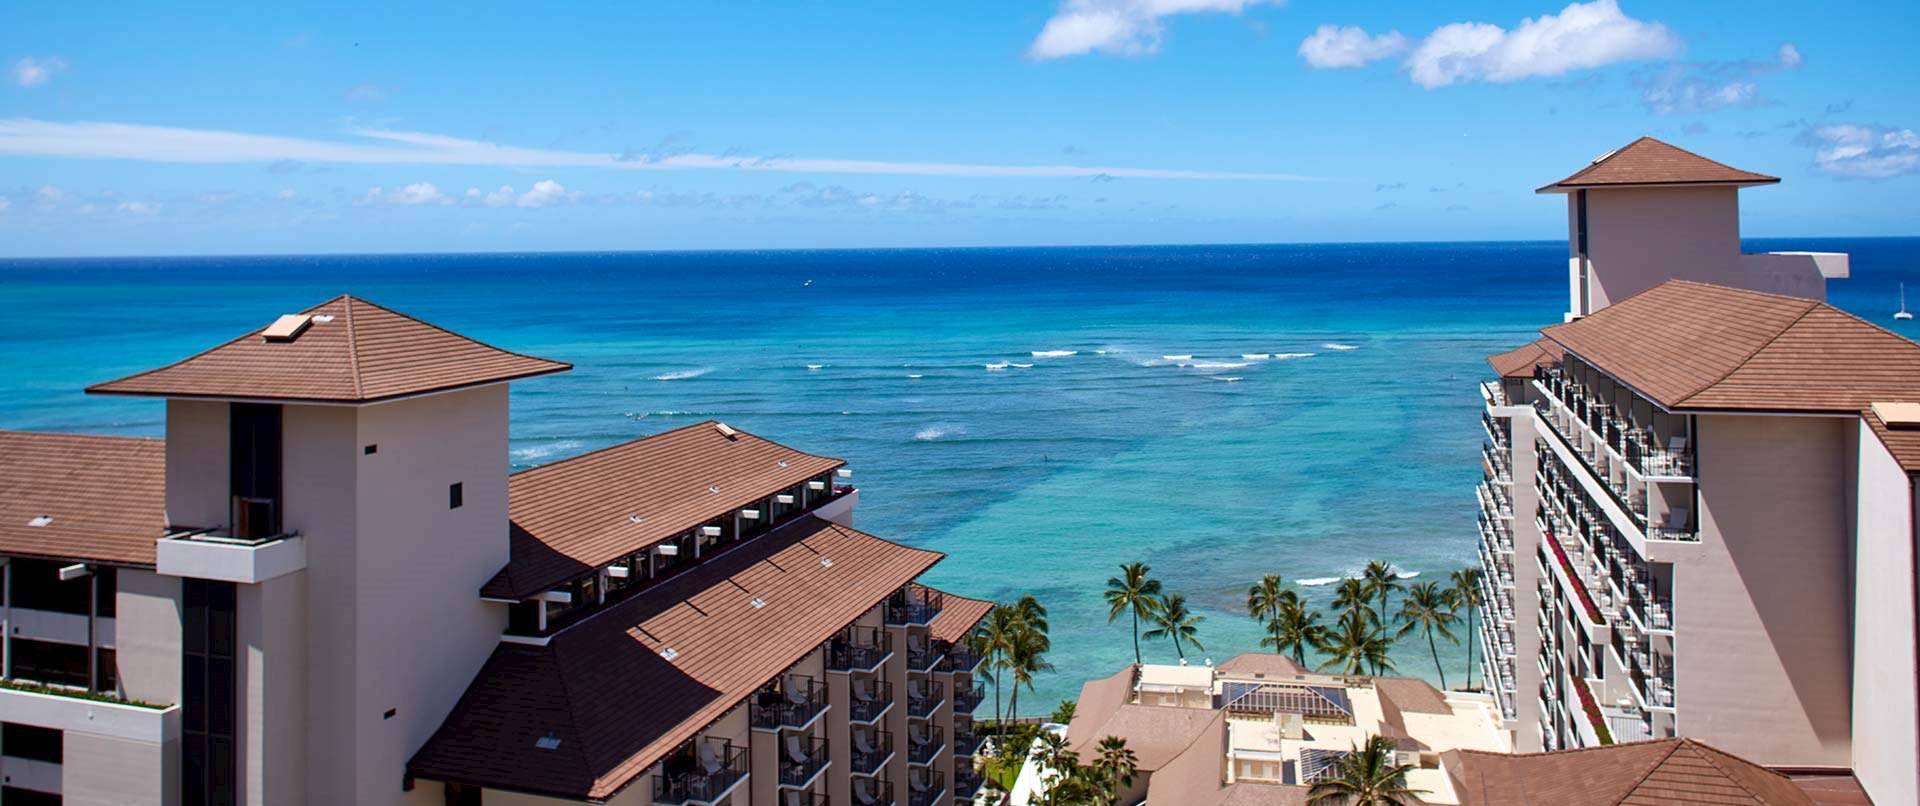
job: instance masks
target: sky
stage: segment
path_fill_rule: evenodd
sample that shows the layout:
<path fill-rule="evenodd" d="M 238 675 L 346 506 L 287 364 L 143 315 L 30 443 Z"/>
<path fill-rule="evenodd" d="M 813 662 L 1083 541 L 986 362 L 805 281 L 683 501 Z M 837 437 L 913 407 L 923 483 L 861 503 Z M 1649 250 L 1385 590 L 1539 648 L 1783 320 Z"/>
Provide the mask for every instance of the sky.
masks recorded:
<path fill-rule="evenodd" d="M 1564 237 L 1563 202 L 1531 191 L 1644 134 L 1784 181 L 1742 193 L 1747 236 L 1920 235 L 1920 49 L 1920 3 L 1701 2 L 1481 0 L 1443 4 L 1232 0 L 1052 0 L 951 3 L 839 2 L 444 4 L 81 4 L 20 0 L 0 7 L 0 256 L 246 254 L 1546 239 Z"/>

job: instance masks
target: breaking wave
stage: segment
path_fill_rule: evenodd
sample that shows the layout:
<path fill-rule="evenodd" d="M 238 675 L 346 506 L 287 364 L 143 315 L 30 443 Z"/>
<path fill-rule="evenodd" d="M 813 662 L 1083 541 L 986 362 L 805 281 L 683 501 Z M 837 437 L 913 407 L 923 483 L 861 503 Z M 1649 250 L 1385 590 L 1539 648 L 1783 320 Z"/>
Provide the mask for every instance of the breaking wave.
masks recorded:
<path fill-rule="evenodd" d="M 652 377 L 658 381 L 668 381 L 683 380 L 701 377 L 713 372 L 712 366 L 663 373 Z"/>

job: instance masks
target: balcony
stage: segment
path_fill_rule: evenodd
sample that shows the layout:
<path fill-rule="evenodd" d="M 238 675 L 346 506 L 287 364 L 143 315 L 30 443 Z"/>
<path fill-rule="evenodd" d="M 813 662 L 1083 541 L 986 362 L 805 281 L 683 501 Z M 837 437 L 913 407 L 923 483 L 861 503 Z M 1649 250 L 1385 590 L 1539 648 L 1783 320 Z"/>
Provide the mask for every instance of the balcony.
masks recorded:
<path fill-rule="evenodd" d="M 939 771 L 928 769 L 910 775 L 909 792 L 909 806 L 935 806 L 946 792 L 946 784 L 945 775 Z"/>
<path fill-rule="evenodd" d="M 984 743 L 987 735 L 968 725 L 964 730 L 956 727 L 953 738 L 954 756 L 963 758 L 974 756 Z"/>
<path fill-rule="evenodd" d="M 1497 448 L 1508 450 L 1511 446 L 1511 424 L 1499 418 L 1495 418 L 1488 412 L 1483 412 L 1481 420 L 1489 438 Z"/>
<path fill-rule="evenodd" d="M 1511 498 L 1505 491 L 1484 480 L 1478 487 L 1483 511 L 1493 518 L 1510 520 L 1514 517 Z"/>
<path fill-rule="evenodd" d="M 852 751 L 849 755 L 848 768 L 850 773 L 857 776 L 873 776 L 884 772 L 885 764 L 894 757 L 894 734 L 888 731 L 856 731 L 852 732 Z"/>
<path fill-rule="evenodd" d="M 976 672 L 984 661 L 984 656 L 974 650 L 963 642 L 958 644 L 947 643 L 945 653 L 951 665 L 951 671 L 956 673 L 971 674 Z"/>
<path fill-rule="evenodd" d="M 798 733 L 787 733 L 782 736 L 779 767 L 779 786 L 803 789 L 811 785 L 831 763 L 826 739 Z"/>
<path fill-rule="evenodd" d="M 853 672 L 875 672 L 892 655 L 891 634 L 882 629 L 867 627 L 851 627 L 842 634 L 829 640 L 826 663 L 828 671 Z"/>
<path fill-rule="evenodd" d="M 827 690 L 825 684 L 808 677 L 792 676 L 783 679 L 781 686 L 763 689 L 750 706 L 751 727 L 762 730 L 803 729 L 811 725 L 828 707 Z"/>
<path fill-rule="evenodd" d="M 747 749 L 714 739 L 698 740 L 696 755 L 683 753 L 663 763 L 661 772 L 653 778 L 653 802 L 657 804 L 715 804 L 729 795 L 748 775 Z"/>
<path fill-rule="evenodd" d="M 891 684 L 887 682 L 861 677 L 850 681 L 850 700 L 848 710 L 849 722 L 857 724 L 871 724 L 891 709 L 895 701 Z"/>
<path fill-rule="evenodd" d="M 931 641 L 925 636 L 917 633 L 907 634 L 906 671 L 914 673 L 923 673 L 933 671 L 945 657 L 942 643 Z"/>
<path fill-rule="evenodd" d="M 895 806 L 893 782 L 877 778 L 860 778 L 852 781 L 850 789 L 852 802 L 857 806 Z"/>
<path fill-rule="evenodd" d="M 970 766 L 963 768 L 956 767 L 953 784 L 955 803 L 971 802 L 980 790 L 983 784 L 983 779 L 976 770 Z"/>
<path fill-rule="evenodd" d="M 305 538 L 295 534 L 281 534 L 255 539 L 233 537 L 216 530 L 177 531 L 156 543 L 156 571 L 162 575 L 254 584 L 303 570 L 307 563 Z"/>
<path fill-rule="evenodd" d="M 954 691 L 954 714 L 970 714 L 977 710 L 986 695 L 984 689 L 981 685 L 965 686 L 956 685 Z"/>
<path fill-rule="evenodd" d="M 810 790 L 796 789 L 782 790 L 777 806 L 829 806 L 830 800 L 827 795 Z"/>
<path fill-rule="evenodd" d="M 895 626 L 925 625 L 931 622 L 943 609 L 944 597 L 940 591 L 915 584 L 911 584 L 889 597 L 886 612 L 886 623 Z"/>
<path fill-rule="evenodd" d="M 1481 448 L 1487 476 L 1501 484 L 1511 485 L 1512 481 L 1511 463 L 1506 450 L 1496 448 L 1490 443 L 1483 443 Z"/>
<path fill-rule="evenodd" d="M 1508 405 L 1508 399 L 1501 381 L 1497 380 L 1482 382 L 1479 386 L 1483 400 L 1488 407 L 1503 407 Z"/>
<path fill-rule="evenodd" d="M 909 683 L 909 691 L 907 701 L 907 713 L 911 718 L 927 718 L 945 701 L 945 687 L 940 681 L 917 681 Z"/>
<path fill-rule="evenodd" d="M 944 730 L 937 726 L 927 726 L 924 731 L 916 735 L 912 730 L 909 731 L 908 762 L 914 765 L 931 764 L 946 746 Z"/>

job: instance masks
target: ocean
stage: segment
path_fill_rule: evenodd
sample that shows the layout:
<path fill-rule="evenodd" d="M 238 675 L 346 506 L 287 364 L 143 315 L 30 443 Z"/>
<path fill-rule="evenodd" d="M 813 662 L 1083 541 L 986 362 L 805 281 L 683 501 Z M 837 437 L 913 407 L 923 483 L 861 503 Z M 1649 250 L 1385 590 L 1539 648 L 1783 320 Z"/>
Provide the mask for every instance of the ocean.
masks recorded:
<path fill-rule="evenodd" d="M 1025 714 L 1044 710 L 1133 659 L 1126 621 L 1108 624 L 1100 592 L 1121 563 L 1140 560 L 1203 613 L 1197 661 L 1258 649 L 1259 625 L 1244 615 L 1244 589 L 1266 572 L 1300 583 L 1335 580 L 1378 558 L 1429 581 L 1476 561 L 1475 502 L 1484 357 L 1526 342 L 1567 308 L 1564 242 L 37 260 L 0 260 L 0 428 L 153 435 L 163 432 L 160 402 L 84 396 L 82 386 L 181 358 L 339 293 L 351 293 L 506 348 L 574 363 L 572 373 L 515 384 L 510 463 L 520 469 L 711 417 L 805 450 L 846 458 L 862 491 L 856 526 L 891 539 L 948 553 L 925 581 L 961 594 L 1006 600 L 1032 592 L 1050 609 L 1054 670 L 1021 696 Z M 1915 322 L 1894 323 L 1898 281 L 1920 281 L 1920 239 L 1809 239 L 1749 242 L 1748 248 L 1850 251 L 1853 277 L 1830 284 L 1833 303 L 1913 338 Z M 1424 641 L 1408 639 L 1393 654 L 1400 671 L 1439 681 Z M 1466 673 L 1465 644 L 1441 643 L 1441 662 L 1451 685 Z M 1171 644 L 1146 643 L 1149 661 L 1172 661 Z M 1309 600 L 1325 607 L 1331 585 L 1306 585 Z"/>

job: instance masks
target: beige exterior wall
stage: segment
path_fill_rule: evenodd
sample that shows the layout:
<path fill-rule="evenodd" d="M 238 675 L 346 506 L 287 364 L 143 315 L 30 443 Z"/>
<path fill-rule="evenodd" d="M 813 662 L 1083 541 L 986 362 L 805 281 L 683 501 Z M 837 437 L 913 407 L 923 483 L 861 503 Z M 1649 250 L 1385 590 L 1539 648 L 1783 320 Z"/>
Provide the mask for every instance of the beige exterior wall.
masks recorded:
<path fill-rule="evenodd" d="M 300 800 L 306 790 L 306 697 L 308 692 L 306 574 L 299 572 L 256 584 L 236 586 L 236 629 L 239 714 L 236 739 L 241 801 L 246 804 L 274 804 Z"/>
<path fill-rule="evenodd" d="M 1530 411 L 1527 415 L 1512 417 L 1513 524 L 1514 615 L 1513 630 L 1515 652 L 1513 666 L 1515 682 L 1514 706 L 1515 718 L 1514 745 L 1518 752 L 1536 752 L 1541 749 L 1539 691 L 1541 675 L 1536 661 L 1542 646 L 1537 624 L 1541 604 L 1538 589 L 1541 571 L 1535 559 L 1542 537 L 1533 517 L 1540 501 L 1535 482 L 1538 460 L 1536 440 L 1544 426 Z M 1496 681 L 1488 681 L 1489 689 Z"/>
<path fill-rule="evenodd" d="M 180 579 L 138 569 L 122 568 L 117 571 L 116 614 L 116 669 L 121 695 L 136 700 L 164 704 L 181 702 L 182 648 L 182 596 Z"/>
<path fill-rule="evenodd" d="M 1641 188 L 1587 191 L 1590 312 L 1670 279 L 1680 278 L 1740 286 L 1738 191 L 1733 188 Z M 1568 206 L 1572 233 L 1578 194 L 1568 193 Z M 1570 249 L 1577 249 L 1577 238 L 1570 238 Z"/>
<path fill-rule="evenodd" d="M 1697 420 L 1702 540 L 1696 544 L 1670 544 L 1674 560 L 1675 694 L 1679 733 L 1764 765 L 1846 766 L 1850 763 L 1851 535 L 1857 421 L 1839 418 L 1752 416 L 1702 416 Z"/>
<path fill-rule="evenodd" d="M 1860 427 L 1860 455 L 1854 639 L 1858 654 L 1853 667 L 1853 773 L 1876 803 L 1920 803 L 1920 727 L 1916 661 L 1915 564 L 1915 484 L 1870 429 Z"/>
<path fill-rule="evenodd" d="M 228 525 L 229 465 L 229 403 L 221 401 L 167 400 L 166 405 L 166 513 L 172 525 L 205 528 Z"/>
<path fill-rule="evenodd" d="M 179 743 L 175 741 L 161 745 L 71 731 L 63 735 L 62 802 L 71 806 L 127 806 L 131 804 L 153 804 L 171 806 L 179 802 Z"/>

